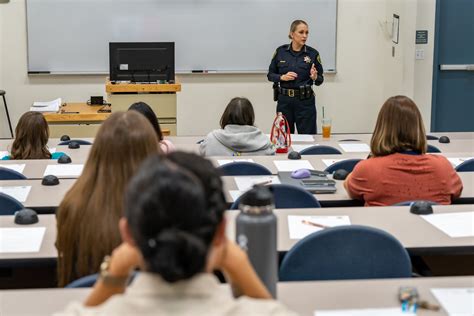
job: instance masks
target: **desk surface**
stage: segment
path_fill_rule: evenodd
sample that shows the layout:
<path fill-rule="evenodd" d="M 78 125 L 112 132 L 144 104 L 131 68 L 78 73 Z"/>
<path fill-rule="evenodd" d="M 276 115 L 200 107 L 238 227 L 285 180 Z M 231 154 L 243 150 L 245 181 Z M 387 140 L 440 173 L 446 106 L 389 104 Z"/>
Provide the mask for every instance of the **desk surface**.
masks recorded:
<path fill-rule="evenodd" d="M 284 252 L 289 250 L 298 240 L 289 238 L 289 233 L 287 219 L 288 215 L 348 215 L 352 224 L 375 227 L 388 232 L 400 241 L 404 247 L 414 254 L 441 254 L 474 253 L 474 237 L 456 238 L 451 238 L 438 229 L 417 216 L 409 213 L 409 207 L 373 207 L 369 208 L 359 207 L 345 207 L 347 208 L 295 209 L 275 210 L 278 220 L 278 250 Z M 57 256 L 57 251 L 55 247 L 56 233 L 56 220 L 55 215 L 39 215 L 39 222 L 33 226 L 46 227 L 45 236 L 39 253 L 0 253 L 0 264 L 7 260 L 20 260 L 27 259 L 33 263 L 38 260 L 50 259 L 55 260 Z M 454 205 L 450 206 L 434 206 L 435 213 L 465 212 L 474 210 L 474 205 Z M 235 240 L 235 221 L 238 211 L 226 211 L 227 227 L 226 234 L 229 239 Z M 0 216 L 0 227 L 26 227 L 17 225 L 13 221 L 13 216 Z"/>
<path fill-rule="evenodd" d="M 105 121 L 109 117 L 111 113 L 99 113 L 98 110 L 102 108 L 102 105 L 95 106 L 88 105 L 85 103 L 67 103 L 66 105 L 62 106 L 59 113 L 42 113 L 49 124 L 65 124 L 74 122 L 75 123 L 86 123 L 90 122 L 99 123 Z"/>
<path fill-rule="evenodd" d="M 315 310 L 353 309 L 399 307 L 398 296 L 398 291 L 401 286 L 412 286 L 416 287 L 421 298 L 431 303 L 438 303 L 429 290 L 433 288 L 449 288 L 474 287 L 474 277 L 439 277 L 437 278 L 422 278 L 400 279 L 335 281 L 283 282 L 278 283 L 277 291 L 278 299 L 292 310 L 301 315 L 314 315 Z M 42 290 L 8 290 L 0 291 L 0 314 L 7 316 L 34 315 L 38 316 L 49 315 L 63 309 L 72 301 L 83 302 L 91 289 L 46 289 Z M 442 308 L 439 312 L 429 311 L 419 309 L 417 315 L 422 316 L 435 316 L 448 315 L 446 311 Z M 228 285 L 222 285 L 223 290 L 228 290 Z"/>

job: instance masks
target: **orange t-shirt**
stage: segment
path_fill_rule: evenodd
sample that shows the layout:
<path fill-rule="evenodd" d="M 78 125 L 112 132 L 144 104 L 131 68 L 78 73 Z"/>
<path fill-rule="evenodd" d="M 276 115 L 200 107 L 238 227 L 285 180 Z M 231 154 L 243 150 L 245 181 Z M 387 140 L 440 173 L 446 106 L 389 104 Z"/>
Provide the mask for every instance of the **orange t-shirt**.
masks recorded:
<path fill-rule="evenodd" d="M 447 159 L 440 155 L 434 155 L 428 154 L 416 155 L 396 153 L 387 156 L 372 158 L 362 161 L 356 165 L 347 183 L 348 194 L 353 198 L 365 200 L 365 206 L 379 206 L 392 205 L 403 201 L 422 200 L 427 200 L 441 204 L 450 204 L 452 200 L 460 196 L 463 187 L 461 180 Z"/>

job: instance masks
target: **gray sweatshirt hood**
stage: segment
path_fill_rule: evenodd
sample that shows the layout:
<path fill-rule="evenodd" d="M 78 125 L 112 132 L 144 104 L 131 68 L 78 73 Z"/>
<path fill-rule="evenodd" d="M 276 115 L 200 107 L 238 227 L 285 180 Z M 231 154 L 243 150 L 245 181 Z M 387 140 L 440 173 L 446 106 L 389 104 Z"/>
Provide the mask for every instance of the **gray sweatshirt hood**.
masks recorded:
<path fill-rule="evenodd" d="M 256 127 L 247 125 L 234 125 L 230 124 L 226 125 L 224 129 L 214 130 L 212 133 L 213 135 L 220 143 L 229 148 L 233 148 L 235 151 L 242 152 L 252 152 L 264 150 L 269 149 L 271 145 L 269 138 L 264 134 Z"/>

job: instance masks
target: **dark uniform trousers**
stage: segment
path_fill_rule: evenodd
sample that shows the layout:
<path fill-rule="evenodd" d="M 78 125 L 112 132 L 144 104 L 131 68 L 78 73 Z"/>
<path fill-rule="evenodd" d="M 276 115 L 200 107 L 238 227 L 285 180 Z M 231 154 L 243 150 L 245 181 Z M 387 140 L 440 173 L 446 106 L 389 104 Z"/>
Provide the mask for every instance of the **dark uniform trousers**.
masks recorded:
<path fill-rule="evenodd" d="M 310 98 L 302 100 L 297 96 L 293 97 L 287 96 L 280 94 L 278 97 L 277 112 L 282 112 L 286 118 L 289 124 L 291 133 L 294 134 L 295 132 L 295 122 L 298 134 L 316 134 L 317 127 L 316 122 L 317 114 L 315 106 L 315 97 L 314 95 Z"/>

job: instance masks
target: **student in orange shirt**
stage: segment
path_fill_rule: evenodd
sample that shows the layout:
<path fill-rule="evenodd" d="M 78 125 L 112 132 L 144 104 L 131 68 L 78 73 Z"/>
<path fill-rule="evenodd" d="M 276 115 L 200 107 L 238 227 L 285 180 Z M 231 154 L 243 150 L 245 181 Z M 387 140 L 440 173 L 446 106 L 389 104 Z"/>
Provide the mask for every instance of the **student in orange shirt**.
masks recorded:
<path fill-rule="evenodd" d="M 409 98 L 405 96 L 395 96 L 388 99 L 380 110 L 371 141 L 371 158 L 357 164 L 353 171 L 346 179 L 344 186 L 351 198 L 364 200 L 366 206 L 377 206 L 392 205 L 403 201 L 426 200 L 441 204 L 450 204 L 452 200 L 460 196 L 462 189 L 462 182 L 450 163 L 444 156 L 427 154 L 427 145 L 425 131 L 421 115 L 415 103 Z"/>

